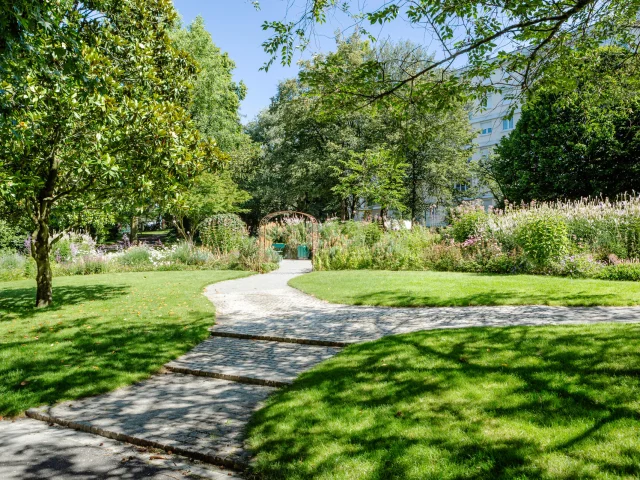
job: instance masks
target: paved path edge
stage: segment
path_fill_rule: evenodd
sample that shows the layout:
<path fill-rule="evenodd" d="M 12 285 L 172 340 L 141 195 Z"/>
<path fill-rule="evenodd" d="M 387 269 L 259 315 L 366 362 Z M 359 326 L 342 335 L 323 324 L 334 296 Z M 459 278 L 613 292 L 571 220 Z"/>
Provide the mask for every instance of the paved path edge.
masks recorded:
<path fill-rule="evenodd" d="M 222 466 L 239 471 L 245 471 L 248 467 L 248 463 L 241 462 L 218 456 L 205 454 L 201 452 L 172 445 L 145 439 L 130 435 L 107 430 L 80 422 L 70 420 L 66 420 L 34 409 L 30 409 L 25 412 L 27 417 L 49 423 L 55 424 L 72 429 L 127 443 L 138 446 L 155 448 L 212 464 Z"/>

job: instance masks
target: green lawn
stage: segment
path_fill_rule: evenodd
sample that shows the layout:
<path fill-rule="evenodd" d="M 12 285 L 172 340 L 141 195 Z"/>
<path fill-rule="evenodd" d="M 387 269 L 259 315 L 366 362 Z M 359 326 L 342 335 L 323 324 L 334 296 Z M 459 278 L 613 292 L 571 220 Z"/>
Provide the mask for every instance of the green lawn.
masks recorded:
<path fill-rule="evenodd" d="M 489 328 L 431 331 L 390 337 L 374 342 L 352 346 L 298 378 L 292 387 L 278 391 L 254 417 L 249 432 L 249 443 L 257 454 L 256 471 L 270 479 L 365 479 L 369 480 L 482 479 L 585 479 L 640 478 L 640 324 L 605 324 L 587 326 Z"/>
<path fill-rule="evenodd" d="M 245 272 L 213 271 L 190 271 L 186 272 L 144 272 L 54 278 L 54 307 L 44 310 L 34 309 L 35 282 L 29 280 L 0 283 L 0 416 L 12 416 L 34 406 L 101 393 L 143 379 L 159 369 L 163 364 L 185 352 L 207 336 L 207 328 L 214 323 L 214 307 L 201 293 L 206 285 L 223 280 L 245 276 Z"/>
<path fill-rule="evenodd" d="M 345 271 L 316 272 L 291 279 L 290 285 L 312 295 L 331 302 L 345 304 L 391 306 L 435 306 L 512 305 L 603 306 L 621 306 L 640 305 L 640 282 L 627 282 L 526 275 L 490 275 L 442 272 L 384 271 Z"/>

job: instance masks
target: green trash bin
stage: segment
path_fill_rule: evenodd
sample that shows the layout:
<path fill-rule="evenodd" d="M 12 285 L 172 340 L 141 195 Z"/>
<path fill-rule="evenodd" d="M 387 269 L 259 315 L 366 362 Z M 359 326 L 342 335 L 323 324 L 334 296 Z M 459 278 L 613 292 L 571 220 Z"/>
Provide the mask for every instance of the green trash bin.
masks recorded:
<path fill-rule="evenodd" d="M 309 259 L 310 252 L 308 246 L 306 245 L 301 245 L 297 247 L 298 260 L 299 259 Z"/>

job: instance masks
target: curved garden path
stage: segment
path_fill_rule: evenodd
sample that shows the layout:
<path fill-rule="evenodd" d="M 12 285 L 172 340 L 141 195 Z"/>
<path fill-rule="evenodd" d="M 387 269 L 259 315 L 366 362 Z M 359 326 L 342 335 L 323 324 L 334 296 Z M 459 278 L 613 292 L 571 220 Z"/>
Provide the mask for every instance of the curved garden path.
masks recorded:
<path fill-rule="evenodd" d="M 361 307 L 330 304 L 302 293 L 286 285 L 289 279 L 312 270 L 309 261 L 283 261 L 280 269 L 272 273 L 217 283 L 208 287 L 204 293 L 216 306 L 217 320 L 209 338 L 182 357 L 168 364 L 165 373 L 128 387 L 100 396 L 27 411 L 30 417 L 146 447 L 155 447 L 211 463 L 242 470 L 250 459 L 243 443 L 244 429 L 252 413 L 275 388 L 288 384 L 301 372 L 337 353 L 341 347 L 353 343 L 377 339 L 383 336 L 428 329 L 483 326 L 531 325 L 609 322 L 640 322 L 640 308 L 575 308 L 532 306 L 508 307 L 405 308 Z"/>

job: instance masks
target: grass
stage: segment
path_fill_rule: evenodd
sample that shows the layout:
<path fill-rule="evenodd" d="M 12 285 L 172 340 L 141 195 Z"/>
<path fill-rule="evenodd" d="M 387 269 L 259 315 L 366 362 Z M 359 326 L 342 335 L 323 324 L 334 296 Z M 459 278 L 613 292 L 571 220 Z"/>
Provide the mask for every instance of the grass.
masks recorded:
<path fill-rule="evenodd" d="M 602 324 L 587 326 L 484 328 L 422 332 L 386 338 L 374 342 L 352 346 L 298 378 L 291 387 L 278 391 L 253 418 L 249 432 L 249 443 L 256 454 L 256 472 L 270 479 L 386 479 L 603 479 L 640 477 L 640 324 Z"/>
<path fill-rule="evenodd" d="M 166 229 L 164 230 L 154 230 L 144 231 L 138 232 L 138 236 L 142 236 L 142 237 L 146 236 L 150 236 L 167 235 L 173 231 L 170 229 Z"/>
<path fill-rule="evenodd" d="M 344 304 L 406 307 L 432 306 L 523 305 L 586 306 L 627 306 L 640 305 L 640 282 L 613 281 L 529 275 L 489 275 L 465 273 L 434 272 L 380 271 L 357 270 L 316 272 L 291 279 L 290 285 L 312 295 L 330 302 Z"/>
<path fill-rule="evenodd" d="M 0 416 L 14 416 L 31 407 L 105 392 L 140 380 L 157 371 L 163 364 L 188 350 L 207 336 L 207 328 L 214 323 L 214 307 L 202 294 L 204 286 L 218 281 L 246 276 L 245 272 L 215 271 L 189 271 L 110 274 L 59 278 L 54 279 L 54 306 L 45 310 L 34 309 L 35 283 L 29 280 L 0 283 Z"/>

